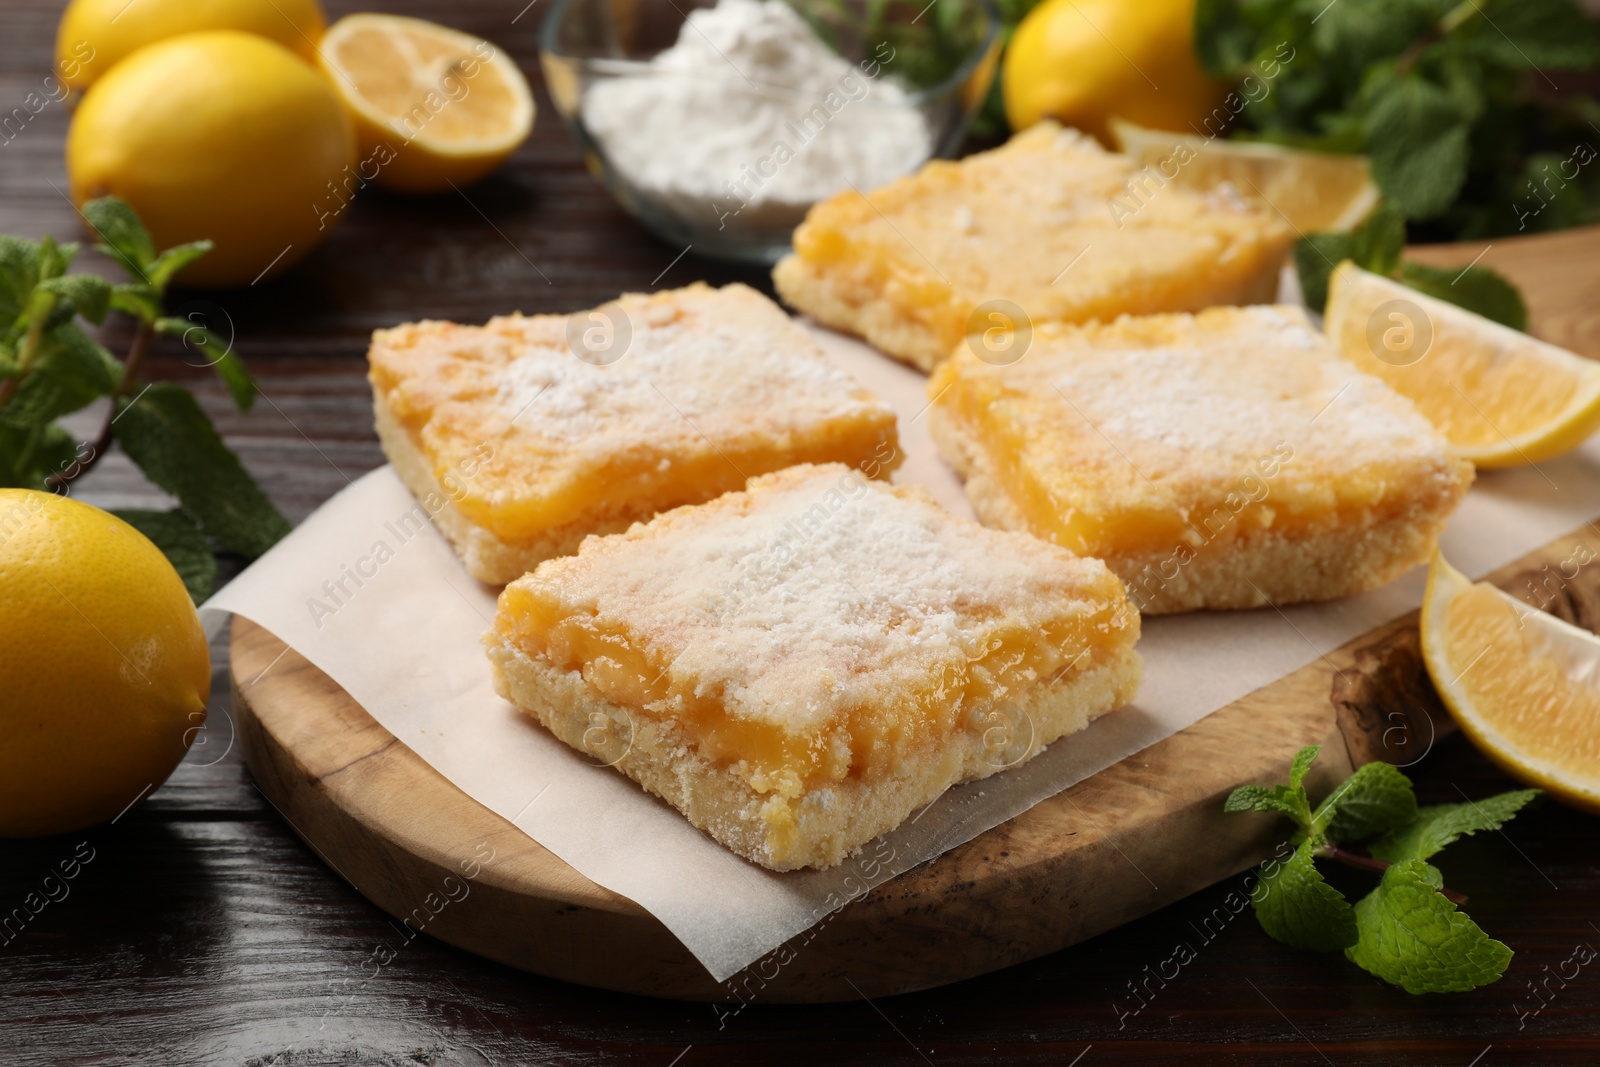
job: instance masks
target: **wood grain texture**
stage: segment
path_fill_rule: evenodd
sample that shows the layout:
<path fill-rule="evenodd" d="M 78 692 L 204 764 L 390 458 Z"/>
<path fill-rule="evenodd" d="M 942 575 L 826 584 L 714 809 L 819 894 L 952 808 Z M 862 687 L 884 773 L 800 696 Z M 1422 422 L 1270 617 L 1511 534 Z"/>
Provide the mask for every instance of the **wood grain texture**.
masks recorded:
<path fill-rule="evenodd" d="M 1367 634 L 933 860 L 877 887 L 725 983 L 716 983 L 667 929 L 631 901 L 596 886 L 506 821 L 470 799 L 381 727 L 334 682 L 262 628 L 238 618 L 233 629 L 234 708 L 244 754 L 261 788 L 324 860 L 385 911 L 451 944 L 539 974 L 622 992 L 708 1001 L 822 1002 L 900 994 L 973 977 L 1074 945 L 1253 866 L 1284 842 L 1280 820 L 1224 814 L 1221 802 L 1237 784 L 1278 781 L 1290 756 L 1307 743 L 1324 746 L 1311 783 L 1314 795 L 1374 758 L 1408 767 L 1454 729 L 1425 676 L 1413 612 Z M 1505 566 L 1491 578 L 1514 590 L 1593 536 L 1587 529 Z M 438 898 L 485 854 L 494 858 L 473 881 L 471 906 L 453 907 Z M 1600 599 L 1600 574 L 1575 582 L 1563 605 Z"/>
<path fill-rule="evenodd" d="M 1324 787 L 1349 773 L 1319 670 L 1294 677 L 1047 800 L 1022 815 L 876 888 L 726 984 L 716 983 L 667 929 L 632 902 L 593 885 L 509 823 L 468 798 L 379 726 L 331 680 L 259 626 L 236 619 L 232 645 L 234 678 L 247 680 L 233 700 L 245 756 L 261 787 L 324 858 L 378 905 L 400 919 L 484 845 L 495 857 L 473 885 L 482 906 L 442 909 L 427 929 L 445 941 L 538 973 L 625 992 L 709 1001 L 752 995 L 769 1002 L 816 1002 L 895 994 L 956 981 L 1058 950 L 1149 912 L 1255 863 L 1281 832 L 1270 819 L 1220 818 L 1223 797 L 1240 782 L 1273 779 L 1304 744 L 1333 742 L 1316 774 Z M 1208 848 L 1198 852 L 1183 845 L 1203 838 Z"/>
<path fill-rule="evenodd" d="M 0 939 L 0 1049 L 9 1067 L 301 1067 L 774 1065 L 1050 1065 L 1374 1067 L 1591 1067 L 1600 1060 L 1600 966 L 1563 983 L 1555 974 L 1577 945 L 1600 945 L 1600 821 L 1550 803 L 1522 814 L 1507 832 L 1462 840 L 1440 858 L 1449 884 L 1471 895 L 1471 915 L 1517 953 L 1502 982 L 1470 994 L 1417 998 L 1383 985 L 1337 957 L 1290 951 L 1269 940 L 1248 913 L 1211 929 L 1239 875 L 1078 945 L 977 979 L 906 996 L 826 1005 L 704 1005 L 602 992 L 491 963 L 425 934 L 410 936 L 314 855 L 254 785 L 232 735 L 226 635 L 213 647 L 217 669 L 206 740 L 167 783 L 116 823 L 78 838 L 0 843 Z M 371 328 L 427 314 L 474 322 L 510 308 L 547 312 L 593 305 L 623 290 L 674 286 L 697 276 L 765 284 L 760 273 L 730 271 L 688 255 L 654 282 L 678 253 L 638 232 L 585 172 L 540 86 L 533 39 L 544 7 L 520 0 L 385 0 L 384 9 L 451 23 L 490 37 L 534 80 L 542 115 L 534 136 L 501 174 L 464 192 L 489 218 L 458 197 L 411 200 L 363 191 L 331 243 L 291 277 L 236 292 L 179 295 L 223 309 L 266 396 L 247 414 L 234 413 L 222 389 L 170 339 L 155 346 L 151 376 L 185 381 L 283 510 L 297 521 L 382 457 L 372 434 L 363 355 Z M 68 109 L 51 104 L 0 149 L 0 232 L 78 237 L 78 218 L 59 192 Z M 47 76 L 62 0 L 0 0 L 0 113 L 15 106 Z M 1427 804 L 1483 797 L 1515 785 L 1456 735 L 1407 770 Z M 115 452 L 81 486 L 93 503 L 160 506 L 165 502 Z M 98 851 L 62 897 L 16 927 L 15 913 L 82 839 Z M 1600 336 L 1600 287 L 1581 290 L 1571 331 L 1559 336 L 1533 291 L 1534 330 L 1554 339 Z M 1175 978 L 1153 978 L 1181 942 L 1198 954 Z M 113 349 L 128 344 L 127 326 L 114 320 L 101 334 Z M 111 275 L 111 264 L 87 250 L 78 265 Z M 324 0 L 331 18 L 372 4 Z"/>

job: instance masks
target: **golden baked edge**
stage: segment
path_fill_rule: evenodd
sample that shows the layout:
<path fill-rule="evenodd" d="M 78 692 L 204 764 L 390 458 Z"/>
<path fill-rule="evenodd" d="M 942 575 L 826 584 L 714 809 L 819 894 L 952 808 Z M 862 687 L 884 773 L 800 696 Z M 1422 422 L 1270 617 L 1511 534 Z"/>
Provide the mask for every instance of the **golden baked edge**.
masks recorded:
<path fill-rule="evenodd" d="M 375 424 L 381 447 L 400 478 L 456 552 L 471 577 L 487 584 L 502 586 L 522 576 L 544 560 L 575 553 L 586 535 L 623 532 L 635 522 L 651 517 L 653 511 L 637 506 L 597 513 L 547 531 L 537 538 L 518 542 L 505 541 L 468 519 L 453 503 L 450 493 L 440 484 L 429 461 L 395 417 L 385 395 L 374 390 Z"/>
<path fill-rule="evenodd" d="M 572 748 L 588 753 L 584 735 L 598 723 L 617 724 L 624 737 L 604 761 L 680 811 L 691 823 L 740 856 L 774 871 L 834 867 L 865 843 L 894 828 L 955 784 L 985 777 L 1029 760 L 1050 744 L 1131 701 L 1141 679 L 1142 661 L 1131 645 L 1102 663 L 1041 686 L 1006 706 L 1006 722 L 1016 724 L 1012 745 L 997 756 L 981 728 L 957 734 L 952 743 L 932 745 L 901 764 L 892 777 L 872 782 L 853 779 L 803 794 L 789 803 L 793 825 L 775 828 L 763 811 L 775 797 L 757 792 L 733 773 L 703 758 L 672 721 L 631 712 L 599 695 L 577 671 L 561 670 L 528 657 L 492 630 L 484 637 L 497 691 Z M 982 723 L 984 709 L 972 713 Z"/>
<path fill-rule="evenodd" d="M 1253 531 L 1226 545 L 1211 544 L 1180 566 L 1173 566 L 1173 545 L 1156 551 L 1104 554 L 1100 557 L 1125 584 L 1131 603 L 1147 616 L 1207 609 L 1246 609 L 1336 599 L 1381 587 L 1416 565 L 1429 561 L 1447 520 L 1466 493 L 1468 480 L 1438 479 L 1437 491 L 1417 498 L 1401 513 L 1356 522 L 1336 523 L 1305 536 L 1289 536 L 1273 530 Z M 966 495 L 983 524 L 996 528 L 1035 533 L 999 481 L 985 451 L 957 418 L 936 406 L 927 413 L 929 431 L 940 452 L 964 480 Z"/>

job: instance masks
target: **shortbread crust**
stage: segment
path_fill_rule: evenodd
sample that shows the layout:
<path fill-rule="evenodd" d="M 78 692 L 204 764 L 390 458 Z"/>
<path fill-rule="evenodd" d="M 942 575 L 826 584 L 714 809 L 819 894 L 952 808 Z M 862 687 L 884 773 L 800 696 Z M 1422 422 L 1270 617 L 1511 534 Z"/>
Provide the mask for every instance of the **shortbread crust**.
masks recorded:
<path fill-rule="evenodd" d="M 929 381 L 929 426 L 942 454 L 965 478 L 969 498 L 983 521 L 998 528 L 1027 530 L 1076 552 L 1101 558 L 1127 583 L 1133 603 L 1149 614 L 1330 599 L 1377 587 L 1430 557 L 1445 520 L 1465 495 L 1473 472 L 1405 398 L 1340 358 L 1299 308 L 1266 306 L 1120 319 L 1111 324 L 1039 327 L 1025 356 L 1010 366 L 994 366 L 960 350 Z"/>
<path fill-rule="evenodd" d="M 798 467 L 752 479 L 747 490 L 663 514 L 623 534 L 587 540 L 576 555 L 548 561 L 503 591 L 494 627 L 485 637 L 499 691 L 574 748 L 591 751 L 680 809 L 695 824 L 734 851 L 773 870 L 831 866 L 958 782 L 1002 771 L 1131 698 L 1139 677 L 1138 618 L 1106 566 L 1027 536 L 988 530 L 946 513 L 920 489 L 890 487 L 835 464 Z M 602 753 L 584 736 L 599 722 L 628 743 Z"/>
<path fill-rule="evenodd" d="M 1128 157 L 1107 152 L 1091 138 L 1046 121 L 1021 133 L 999 148 L 954 162 L 932 161 L 916 174 L 870 192 L 848 190 L 815 206 L 794 234 L 794 250 L 774 270 L 774 282 L 785 302 L 826 324 L 863 337 L 890 355 L 927 370 L 945 359 L 963 337 L 1019 317 L 1033 323 L 1109 320 L 1118 315 L 1200 310 L 1213 305 L 1259 303 L 1273 299 L 1294 231 L 1275 214 L 1226 190 L 1203 194 L 1154 178 Z"/>
<path fill-rule="evenodd" d="M 369 357 L 379 438 L 400 477 L 420 499 L 441 505 L 428 508 L 475 578 L 502 585 L 547 558 L 573 551 L 586 534 L 615 532 L 670 507 L 707 500 L 743 485 L 747 477 L 803 462 L 839 461 L 883 477 L 900 462 L 893 411 L 828 362 L 819 347 L 773 303 L 743 284 L 718 289 L 697 285 L 652 295 L 630 294 L 591 313 L 495 318 L 482 328 L 426 321 L 375 332 Z M 606 346 L 590 350 L 585 335 Z"/>

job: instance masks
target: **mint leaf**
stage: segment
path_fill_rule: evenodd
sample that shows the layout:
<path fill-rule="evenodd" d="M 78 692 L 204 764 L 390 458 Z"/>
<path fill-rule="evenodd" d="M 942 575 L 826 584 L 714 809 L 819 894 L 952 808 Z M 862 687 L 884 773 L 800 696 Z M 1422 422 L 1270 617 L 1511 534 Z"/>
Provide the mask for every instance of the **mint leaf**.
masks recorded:
<path fill-rule="evenodd" d="M 49 423 L 63 415 L 79 410 L 100 397 L 111 395 L 120 381 L 121 367 L 109 354 L 73 323 L 67 322 L 53 328 L 41 338 L 32 369 L 19 383 L 11 399 L 1 411 L 8 420 L 20 423 Z"/>
<path fill-rule="evenodd" d="M 1227 798 L 1224 805 L 1224 812 L 1235 812 L 1254 811 L 1259 812 L 1284 811 L 1279 805 L 1273 789 L 1264 786 L 1251 784 L 1238 787 Z"/>
<path fill-rule="evenodd" d="M 1468 158 L 1468 126 L 1450 93 L 1414 74 L 1395 79 L 1380 90 L 1366 117 L 1366 150 L 1370 159 L 1373 176 L 1385 199 L 1399 207 L 1408 219 L 1429 219 L 1443 213 L 1454 201 L 1465 181 Z"/>
<path fill-rule="evenodd" d="M 0 486 L 44 490 L 46 476 L 65 468 L 75 460 L 77 443 L 70 434 L 58 425 L 41 423 L 21 424 L 6 418 L 0 418 Z"/>
<path fill-rule="evenodd" d="M 1325 308 L 1329 278 L 1337 265 L 1347 259 L 1364 269 L 1389 277 L 1399 267 L 1405 244 L 1406 232 L 1404 216 L 1394 205 L 1382 201 L 1353 233 L 1320 233 L 1302 237 L 1295 246 L 1294 259 L 1306 305 L 1320 312 Z"/>
<path fill-rule="evenodd" d="M 40 245 L 36 242 L 8 235 L 0 235 L 0 328 L 7 327 L 19 317 L 27 307 L 39 278 Z"/>
<path fill-rule="evenodd" d="M 1341 0 L 1324 8 L 1312 26 L 1312 42 L 1318 52 L 1333 59 L 1344 68 L 1359 70 L 1379 61 L 1399 56 L 1411 42 L 1428 31 L 1435 19 L 1434 5 L 1427 0 Z"/>
<path fill-rule="evenodd" d="M 40 283 L 38 288 L 43 291 L 53 293 L 73 306 L 76 312 L 92 323 L 99 324 L 103 321 L 110 307 L 111 285 L 97 275 L 79 274 L 52 278 Z"/>
<path fill-rule="evenodd" d="M 1326 305 L 1330 277 L 1338 264 L 1346 260 L 1356 261 L 1358 252 L 1356 235 L 1351 233 L 1318 233 L 1299 238 L 1294 247 L 1294 262 L 1305 305 L 1321 313 Z"/>
<path fill-rule="evenodd" d="M 1396 863 L 1408 860 L 1426 860 L 1462 836 L 1488 830 L 1498 830 L 1542 791 L 1531 789 L 1505 793 L 1477 801 L 1420 808 L 1417 819 L 1409 825 L 1392 830 L 1372 845 L 1370 852 L 1376 858 Z"/>
<path fill-rule="evenodd" d="M 142 283 L 121 283 L 113 286 L 109 305 L 114 309 L 142 320 L 154 320 L 162 314 L 161 293 L 152 286 Z"/>
<path fill-rule="evenodd" d="M 180 337 L 185 347 L 190 349 L 216 371 L 228 389 L 238 409 L 243 412 L 251 408 L 259 387 L 240 359 L 231 351 L 231 345 L 210 329 L 184 318 L 165 316 L 155 320 L 154 327 L 158 334 Z"/>
<path fill-rule="evenodd" d="M 208 239 L 174 246 L 163 251 L 155 258 L 147 273 L 149 284 L 163 290 L 175 274 L 210 251 L 215 246 Z"/>
<path fill-rule="evenodd" d="M 1294 792 L 1284 785 L 1272 788 L 1256 785 L 1247 785 L 1236 788 L 1225 800 L 1224 812 L 1243 812 L 1247 811 L 1280 813 L 1302 822 L 1303 806 L 1295 801 Z"/>
<path fill-rule="evenodd" d="M 1517 289 L 1506 279 L 1490 268 L 1474 266 L 1465 269 L 1433 267 L 1407 261 L 1400 268 L 1400 280 L 1410 287 L 1516 329 L 1525 330 L 1527 321 L 1526 307 Z"/>
<path fill-rule="evenodd" d="M 1246 19 L 1240 0 L 1196 0 L 1194 20 L 1195 51 L 1202 66 L 1212 75 L 1221 78 L 1235 73 L 1250 61 L 1256 49 L 1257 31 Z"/>
<path fill-rule="evenodd" d="M 1569 0 L 1474 0 L 1474 17 L 1467 19 L 1452 37 L 1464 53 L 1512 69 L 1586 69 L 1600 63 L 1600 30 Z"/>
<path fill-rule="evenodd" d="M 87 202 L 82 209 L 83 215 L 100 240 L 100 248 L 121 262 L 128 272 L 138 278 L 147 280 L 146 274 L 156 257 L 156 251 L 150 235 L 131 206 L 117 197 L 104 197 Z"/>
<path fill-rule="evenodd" d="M 1378 834 L 1411 824 L 1417 817 L 1418 809 L 1412 785 L 1405 775 L 1391 765 L 1383 762 L 1374 762 L 1361 767 L 1332 792 L 1319 807 L 1313 818 L 1313 828 L 1325 832 L 1329 839 L 1341 843 L 1360 841 Z"/>
<path fill-rule="evenodd" d="M 1380 886 L 1354 907 L 1357 941 L 1345 951 L 1347 958 L 1374 975 L 1413 993 L 1465 991 L 1496 981 L 1513 957 L 1509 947 L 1489 937 L 1437 889 L 1443 883 L 1437 870 L 1418 858 L 1397 863 L 1385 872 Z"/>
<path fill-rule="evenodd" d="M 1357 921 L 1355 911 L 1339 891 L 1325 881 L 1313 862 L 1314 838 L 1302 842 L 1290 858 L 1280 864 L 1270 859 L 1261 869 L 1261 879 L 1251 897 L 1258 920 L 1269 936 L 1294 947 L 1325 951 L 1347 948 L 1357 942 Z"/>
<path fill-rule="evenodd" d="M 288 522 L 267 499 L 231 450 L 226 446 L 189 392 L 171 383 L 155 383 L 133 401 L 123 400 L 113 428 L 117 439 L 134 463 L 158 486 L 175 496 L 186 511 L 198 520 L 202 529 L 226 548 L 254 559 L 291 530 Z"/>
<path fill-rule="evenodd" d="M 1404 214 L 1392 204 L 1381 201 L 1355 232 L 1356 242 L 1354 259 L 1362 268 L 1384 276 L 1392 276 L 1400 266 L 1406 242 L 1406 227 Z"/>
<path fill-rule="evenodd" d="M 1320 745 L 1311 745 L 1303 748 L 1296 753 L 1292 760 L 1289 774 L 1289 788 L 1294 789 L 1301 789 L 1305 778 L 1310 768 L 1320 753 Z"/>
<path fill-rule="evenodd" d="M 112 513 L 126 521 L 156 545 L 173 565 L 194 602 L 199 604 L 209 597 L 214 587 L 217 571 L 217 561 L 205 536 L 193 519 L 181 509 L 158 511 L 138 509 L 114 509 Z"/>
<path fill-rule="evenodd" d="M 1272 788 L 1256 785 L 1247 785 L 1236 788 L 1225 801 L 1224 810 L 1228 812 L 1254 811 L 1282 813 L 1293 819 L 1301 832 L 1309 832 L 1311 825 L 1310 805 L 1303 786 L 1303 779 L 1320 750 L 1320 746 L 1309 746 L 1300 750 L 1292 760 L 1288 785 L 1280 785 Z"/>

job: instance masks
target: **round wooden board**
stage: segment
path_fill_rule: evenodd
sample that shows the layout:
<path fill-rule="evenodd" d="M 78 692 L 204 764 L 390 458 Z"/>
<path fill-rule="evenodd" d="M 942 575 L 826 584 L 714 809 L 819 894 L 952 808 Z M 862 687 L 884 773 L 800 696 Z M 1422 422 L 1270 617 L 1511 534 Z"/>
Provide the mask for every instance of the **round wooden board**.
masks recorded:
<path fill-rule="evenodd" d="M 1317 772 L 1330 781 L 1351 769 L 1330 699 L 1332 667 L 1320 661 L 860 897 L 799 938 L 784 953 L 718 984 L 663 925 L 634 902 L 596 886 L 508 822 L 469 798 L 379 725 L 332 680 L 265 630 L 238 617 L 232 639 L 235 720 L 245 757 L 261 788 L 299 835 L 344 879 L 408 927 L 509 965 L 582 984 L 654 996 L 721 1001 L 827 1001 L 901 993 L 974 976 L 1060 949 L 1151 911 L 1251 865 L 1271 847 L 1272 820 L 1221 816 L 1222 799 L 1237 783 L 1278 779 L 1294 752 L 1305 744 L 1334 742 Z"/>
<path fill-rule="evenodd" d="M 261 788 L 302 838 L 338 873 L 407 928 L 526 970 L 592 986 L 647 995 L 726 1002 L 817 1002 L 896 994 L 956 981 L 1049 953 L 1141 916 L 1254 864 L 1281 840 L 1281 827 L 1269 816 L 1222 815 L 1222 799 L 1238 783 L 1279 781 L 1291 755 L 1305 744 L 1324 743 L 1311 785 L 1320 789 L 1373 757 L 1408 764 L 1451 727 L 1422 671 L 1413 614 L 1381 627 L 941 856 L 870 891 L 727 983 L 717 983 L 667 930 L 637 904 L 593 884 L 506 821 L 467 797 L 396 740 L 326 676 L 259 626 L 236 618 L 231 653 L 236 724 L 247 761 Z M 1410 250 L 1413 256 L 1441 266 L 1480 260 L 1513 276 L 1528 299 L 1534 332 L 1588 355 L 1600 355 L 1592 295 L 1600 280 L 1599 227 L 1562 234 Z M 1568 537 L 1490 576 L 1508 589 L 1542 565 L 1566 559 L 1576 541 Z"/>

